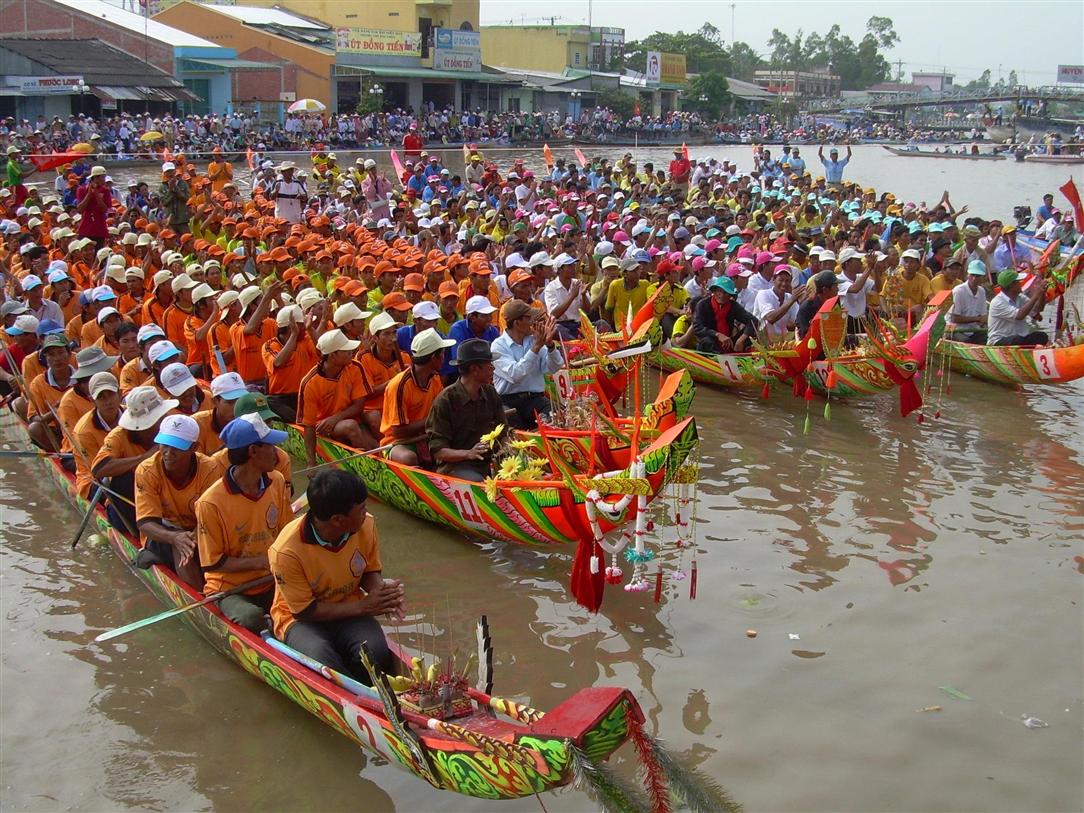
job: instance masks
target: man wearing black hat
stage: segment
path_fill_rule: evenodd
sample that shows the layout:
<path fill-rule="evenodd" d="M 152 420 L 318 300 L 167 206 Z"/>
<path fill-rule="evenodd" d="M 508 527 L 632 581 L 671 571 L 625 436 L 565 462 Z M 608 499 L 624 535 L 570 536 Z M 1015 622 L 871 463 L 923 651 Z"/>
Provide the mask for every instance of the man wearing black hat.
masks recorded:
<path fill-rule="evenodd" d="M 505 422 L 504 406 L 493 384 L 494 376 L 493 358 L 489 344 L 483 339 L 467 339 L 459 345 L 456 359 L 452 363 L 458 366 L 460 376 L 456 382 L 442 390 L 434 401 L 426 422 L 428 444 L 439 472 L 475 482 L 481 482 L 490 474 L 490 447 L 481 441 L 481 437 Z"/>

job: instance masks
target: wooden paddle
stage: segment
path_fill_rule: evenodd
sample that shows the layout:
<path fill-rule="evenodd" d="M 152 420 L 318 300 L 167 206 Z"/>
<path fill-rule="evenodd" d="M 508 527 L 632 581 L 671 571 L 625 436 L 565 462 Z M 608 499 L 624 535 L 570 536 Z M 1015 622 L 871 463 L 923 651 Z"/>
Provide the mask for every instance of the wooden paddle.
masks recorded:
<path fill-rule="evenodd" d="M 95 642 L 101 642 L 113 639 L 128 633 L 183 614 L 193 609 L 218 601 L 222 598 L 242 592 L 269 582 L 274 577 L 268 574 L 228 590 L 215 593 L 205 597 L 198 601 L 154 615 L 118 628 L 102 633 L 95 637 Z"/>
<path fill-rule="evenodd" d="M 93 497 L 77 531 L 70 545 L 70 549 L 74 550 L 77 546 L 82 536 L 89 524 L 95 513 L 97 506 L 105 492 L 103 488 L 97 488 Z"/>
<path fill-rule="evenodd" d="M 340 463 L 360 457 L 374 454 L 391 448 L 396 444 L 388 444 L 369 450 L 360 451 L 347 457 L 330 460 L 325 461 L 310 467 L 293 472 L 296 475 L 305 474 L 327 466 Z"/>

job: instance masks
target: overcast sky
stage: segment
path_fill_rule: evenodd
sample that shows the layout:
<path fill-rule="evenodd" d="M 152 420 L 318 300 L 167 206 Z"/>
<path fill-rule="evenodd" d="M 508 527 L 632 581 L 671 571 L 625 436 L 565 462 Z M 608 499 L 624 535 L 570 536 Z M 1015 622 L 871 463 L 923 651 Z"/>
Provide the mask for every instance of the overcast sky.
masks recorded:
<path fill-rule="evenodd" d="M 1079 0 L 1019 0 L 1015 2 L 944 0 L 938 2 L 882 0 L 877 2 L 834 0 L 791 0 L 787 2 L 735 0 L 733 18 L 735 36 L 763 55 L 773 27 L 792 35 L 798 30 L 823 33 L 838 22 L 842 32 L 857 41 L 865 34 L 865 22 L 873 14 L 890 17 L 902 42 L 888 55 L 890 61 L 902 60 L 906 80 L 912 70 L 948 69 L 961 84 L 976 78 L 988 67 L 996 82 L 999 63 L 1004 77 L 1014 68 L 1021 82 L 1031 85 L 1054 84 L 1057 64 L 1084 64 L 1084 3 Z M 712 0 L 594 0 L 590 4 L 593 25 L 625 28 L 626 40 L 636 40 L 657 31 L 695 31 L 707 20 L 719 29 L 725 42 L 731 41 L 731 3 Z M 516 23 L 541 24 L 550 22 L 542 13 L 555 15 L 557 24 L 587 23 L 589 0 L 481 0 L 481 24 Z"/>

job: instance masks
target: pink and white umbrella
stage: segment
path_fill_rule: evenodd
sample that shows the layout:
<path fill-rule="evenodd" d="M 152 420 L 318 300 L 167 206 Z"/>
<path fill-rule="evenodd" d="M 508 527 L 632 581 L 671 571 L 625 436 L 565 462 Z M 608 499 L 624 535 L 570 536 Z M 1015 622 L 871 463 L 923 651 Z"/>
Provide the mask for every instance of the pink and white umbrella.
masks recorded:
<path fill-rule="evenodd" d="M 304 98 L 298 100 L 290 105 L 287 110 L 291 113 L 322 113 L 326 111 L 326 105 L 319 101 L 311 98 Z"/>

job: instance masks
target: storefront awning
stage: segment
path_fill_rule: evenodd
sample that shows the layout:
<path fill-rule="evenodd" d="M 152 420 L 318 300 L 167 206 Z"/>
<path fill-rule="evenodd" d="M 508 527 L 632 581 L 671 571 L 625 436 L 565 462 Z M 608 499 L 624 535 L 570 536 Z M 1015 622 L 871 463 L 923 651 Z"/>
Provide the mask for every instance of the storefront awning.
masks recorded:
<path fill-rule="evenodd" d="M 498 84 L 519 84 L 519 82 L 511 80 L 500 74 L 463 71 L 445 71 L 423 68 L 374 66 L 361 67 L 346 65 L 336 65 L 335 71 L 337 76 L 346 76 L 369 75 L 390 78 L 415 78 L 439 80 L 454 80 L 471 81 Z"/>
<path fill-rule="evenodd" d="M 195 70 L 207 69 L 212 70 L 264 70 L 280 67 L 276 64 L 240 59 L 209 59 L 203 58 L 197 59 L 189 58 L 182 61 L 195 66 Z"/>
<path fill-rule="evenodd" d="M 183 87 L 159 88 L 96 85 L 91 87 L 91 91 L 102 100 L 130 101 L 161 101 L 168 102 L 191 101 L 199 100 L 199 97 Z"/>

